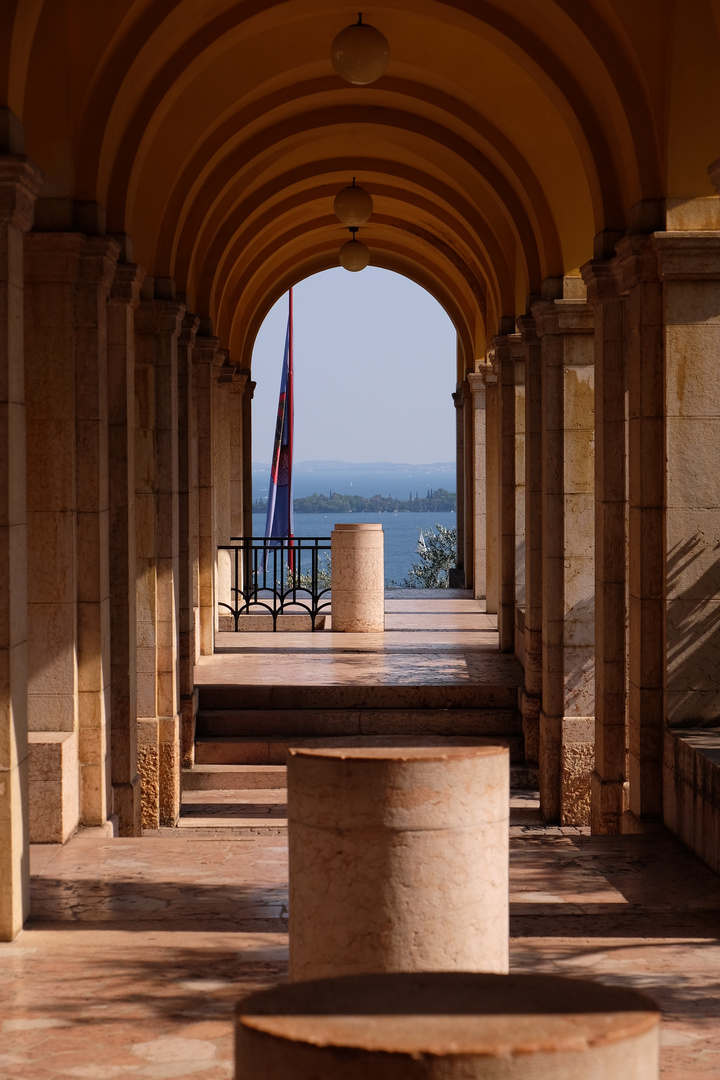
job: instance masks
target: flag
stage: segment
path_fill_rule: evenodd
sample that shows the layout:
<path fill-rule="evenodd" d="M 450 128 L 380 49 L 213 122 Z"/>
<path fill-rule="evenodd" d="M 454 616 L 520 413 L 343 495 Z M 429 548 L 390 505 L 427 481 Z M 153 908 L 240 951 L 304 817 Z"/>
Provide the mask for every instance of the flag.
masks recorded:
<path fill-rule="evenodd" d="M 293 449 L 293 297 L 291 288 L 289 294 L 289 311 L 274 443 L 272 455 L 265 534 L 267 540 L 286 538 L 291 542 L 293 535 L 292 461 Z M 290 543 L 288 560 L 291 571 L 293 567 L 293 551 Z"/>

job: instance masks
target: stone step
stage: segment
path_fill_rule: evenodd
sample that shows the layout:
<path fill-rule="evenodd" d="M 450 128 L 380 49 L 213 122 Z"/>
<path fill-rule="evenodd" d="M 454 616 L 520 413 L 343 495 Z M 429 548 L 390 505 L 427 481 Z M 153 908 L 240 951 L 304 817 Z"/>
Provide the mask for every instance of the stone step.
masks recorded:
<path fill-rule="evenodd" d="M 264 793 L 270 790 L 277 792 L 286 788 L 286 767 L 282 765 L 196 765 L 191 769 L 182 769 L 182 783 L 183 793 L 210 792 L 237 792 L 239 800 L 247 803 L 248 799 L 243 797 L 242 793 L 250 793 L 261 801 Z M 537 768 L 518 761 L 510 765 L 510 785 L 513 790 L 522 791 L 537 791 Z M 191 797 L 193 803 L 197 803 L 197 796 Z"/>
<path fill-rule="evenodd" d="M 339 685 L 239 685 L 235 683 L 226 685 L 200 685 L 199 690 L 199 711 L 203 713 L 221 710 L 289 710 L 397 709 L 402 710 L 427 709 L 441 710 L 448 709 L 468 710 L 477 709 L 515 709 L 518 702 L 518 679 L 508 678 L 502 680 L 479 683 L 432 685 L 380 685 L 371 683 Z"/>
<path fill-rule="evenodd" d="M 302 709 L 248 709 L 202 710 L 197 717 L 197 739 L 206 739 L 221 737 L 260 737 L 265 738 L 370 735 L 398 735 L 511 736 L 520 734 L 522 727 L 521 717 L 517 709 L 478 708 L 472 709 L 330 709 L 306 708 Z"/>
<path fill-rule="evenodd" d="M 285 765 L 288 748 L 297 746 L 313 747 L 371 745 L 375 746 L 398 745 L 398 736 L 322 737 L 295 737 L 267 739 L 259 737 L 217 737 L 196 739 L 195 750 L 195 762 L 199 765 Z M 466 738 L 449 736 L 442 741 L 449 743 L 478 743 L 508 746 L 513 761 L 522 760 L 524 753 L 524 743 L 521 735 L 508 737 Z M 426 737 L 413 735 L 412 744 L 422 743 Z M 436 741 L 431 737 L 427 737 L 429 741 Z"/>
<path fill-rule="evenodd" d="M 286 788 L 286 769 L 284 765 L 196 765 L 191 769 L 182 769 L 182 787 L 184 791 L 241 790 Z"/>

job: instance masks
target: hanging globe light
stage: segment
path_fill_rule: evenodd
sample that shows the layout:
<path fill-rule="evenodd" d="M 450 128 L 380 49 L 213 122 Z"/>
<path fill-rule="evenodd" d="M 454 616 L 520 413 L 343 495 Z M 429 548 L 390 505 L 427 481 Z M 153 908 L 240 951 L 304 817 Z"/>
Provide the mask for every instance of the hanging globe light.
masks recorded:
<path fill-rule="evenodd" d="M 347 27 L 336 36 L 331 47 L 331 62 L 337 74 L 350 83 L 356 85 L 365 85 L 373 83 L 385 73 L 389 59 L 389 44 L 383 34 L 373 26 L 362 23 L 362 16 L 360 12 L 357 24 Z"/>
<path fill-rule="evenodd" d="M 370 195 L 364 188 L 356 186 L 354 176 L 352 185 L 344 188 L 336 195 L 333 206 L 334 211 L 338 219 L 345 225 L 349 227 L 355 227 L 364 224 L 372 214 L 373 206 L 373 201 Z"/>
<path fill-rule="evenodd" d="M 370 251 L 364 243 L 356 239 L 357 228 L 351 227 L 352 238 L 341 246 L 339 253 L 339 262 L 342 267 L 351 272 L 358 272 L 366 268 L 370 260 Z"/>

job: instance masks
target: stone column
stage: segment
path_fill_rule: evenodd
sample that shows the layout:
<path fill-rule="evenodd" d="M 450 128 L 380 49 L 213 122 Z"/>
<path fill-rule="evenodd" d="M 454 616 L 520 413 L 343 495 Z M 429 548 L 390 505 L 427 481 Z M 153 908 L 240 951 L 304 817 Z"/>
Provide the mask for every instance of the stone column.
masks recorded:
<path fill-rule="evenodd" d="M 178 414 L 177 343 L 185 306 L 174 298 L 174 289 L 170 280 L 146 278 L 142 291 L 142 299 L 136 314 L 136 481 L 138 585 L 137 589 L 138 673 L 138 766 L 141 778 L 143 827 L 150 828 L 175 824 L 179 815 L 180 783 L 178 641 L 179 575 Z"/>
<path fill-rule="evenodd" d="M 592 778 L 591 825 L 595 834 L 616 834 L 623 831 L 626 734 L 627 678 L 626 665 L 626 552 L 626 430 L 625 409 L 626 387 L 624 321 L 625 299 L 620 293 L 618 260 L 592 261 L 583 267 L 589 302 L 594 308 L 595 342 L 595 503 L 596 511 L 595 554 L 595 766 Z"/>
<path fill-rule="evenodd" d="M 654 1001 L 634 990 L 552 975 L 513 974 L 508 975 L 445 972 L 420 974 L 386 973 L 323 979 L 271 988 L 240 1001 L 236 1018 L 236 1077 L 265 1080 L 479 1080 L 659 1080 L 660 1013 Z"/>
<path fill-rule="evenodd" d="M 513 652 L 515 643 L 515 603 L 516 545 L 515 522 L 516 500 L 516 480 L 515 362 L 512 349 L 516 343 L 515 336 L 506 334 L 492 339 L 497 371 L 497 455 L 498 469 L 497 510 L 499 549 L 498 555 L 499 577 L 498 628 L 500 651 Z"/>
<path fill-rule="evenodd" d="M 464 395 L 460 385 L 452 395 L 453 402 L 455 407 L 456 433 L 456 466 L 457 470 L 456 487 L 457 564 L 455 572 L 451 572 L 450 581 L 451 587 L 464 587 L 465 581 L 465 569 L 463 563 L 465 547 L 465 453 L 464 442 L 465 434 L 464 411 Z"/>
<path fill-rule="evenodd" d="M 197 410 L 193 358 L 194 344 L 200 321 L 195 315 L 185 314 L 178 340 L 178 466 L 179 510 L 179 679 L 181 723 L 181 758 L 183 767 L 192 767 L 194 762 L 195 722 L 197 710 L 197 696 L 194 684 L 194 668 L 197 656 L 196 639 L 198 546 Z"/>
<path fill-rule="evenodd" d="M 219 605 L 225 604 L 233 606 L 232 585 L 232 562 L 228 552 L 218 550 L 218 544 L 229 544 L 232 533 L 231 494 L 231 407 L 232 385 L 235 369 L 231 363 L 228 350 L 218 350 L 214 366 L 213 409 L 213 477 L 215 508 L 215 522 L 217 533 L 215 543 L 215 575 L 217 608 L 214 625 L 217 630 L 220 611 L 227 614 L 227 610 Z"/>
<path fill-rule="evenodd" d="M 218 350 L 218 339 L 210 335 L 209 323 L 201 322 L 193 352 L 195 371 L 197 402 L 198 451 L 199 574 L 199 609 L 200 649 L 201 655 L 212 655 L 214 648 L 214 632 L 216 613 L 215 571 L 216 541 L 213 460 L 214 430 L 214 414 L 213 403 L 214 381 L 213 371 Z"/>
<path fill-rule="evenodd" d="M 485 374 L 486 394 L 486 562 L 487 567 L 486 584 L 486 612 L 497 613 L 499 602 L 499 547 L 498 496 L 499 475 L 498 464 L 498 399 L 497 368 L 492 361 L 488 366 Z"/>
<path fill-rule="evenodd" d="M 243 417 L 242 467 L 243 483 L 243 519 L 241 535 L 253 536 L 253 512 L 252 508 L 254 496 L 252 474 L 252 402 L 256 385 L 251 379 L 249 369 L 241 369 L 240 374 L 246 377 L 244 389 L 242 409 Z"/>
<path fill-rule="evenodd" d="M 80 777 L 80 823 L 90 826 L 102 826 L 111 812 L 112 790 L 110 772 L 110 604 L 109 553 L 108 450 L 107 323 L 107 304 L 120 247 L 117 241 L 99 236 L 85 237 L 81 253 L 76 301 L 77 536 L 78 633 L 77 640 L 78 690 L 78 742 Z"/>
<path fill-rule="evenodd" d="M 384 537 L 381 523 L 354 524 L 336 524 L 331 535 L 332 575 L 331 610 L 332 630 L 336 632 L 374 633 L 384 632 Z"/>
<path fill-rule="evenodd" d="M 509 758 L 506 746 L 445 745 L 429 746 L 290 749 L 288 760 L 288 799 L 290 910 L 290 979 L 297 980 L 383 971 L 508 971 L 508 852 Z"/>
<path fill-rule="evenodd" d="M 244 536 L 245 512 L 245 500 L 244 496 L 245 474 L 244 449 L 245 436 L 244 429 L 244 407 L 248 374 L 236 367 L 233 372 L 228 405 L 230 474 L 230 523 L 231 537 Z"/>
<path fill-rule="evenodd" d="M 463 471 L 464 481 L 463 512 L 464 521 L 463 528 L 462 564 L 464 568 L 464 576 L 463 587 L 474 589 L 473 573 L 474 567 L 475 528 L 474 485 L 474 410 L 473 397 L 467 377 L 461 385 L 463 396 L 463 441 L 464 463 Z"/>
<path fill-rule="evenodd" d="M 686 233 L 672 232 L 656 233 L 653 239 L 664 289 L 666 398 L 666 560 L 665 613 L 667 670 L 663 712 L 669 726 L 688 722 L 716 724 L 720 711 L 720 461 L 720 231 Z M 643 535 L 643 546 L 656 545 L 656 538 Z"/>
<path fill-rule="evenodd" d="M 636 818 L 661 816 L 662 812 L 662 769 L 664 729 L 665 637 L 665 583 L 666 567 L 665 532 L 665 372 L 663 346 L 663 286 L 658 277 L 657 254 L 651 237 L 638 235 L 625 238 L 616 246 L 622 292 L 629 294 L 624 311 L 624 332 L 628 378 L 628 481 L 629 503 L 628 532 L 629 561 L 628 656 L 629 680 L 628 709 L 628 777 L 630 813 Z"/>
<path fill-rule="evenodd" d="M 32 842 L 64 842 L 79 823 L 78 702 L 78 450 L 76 352 L 76 299 L 84 237 L 75 233 L 29 233 L 25 238 L 25 354 L 27 427 L 28 685 L 28 726 L 30 733 L 30 836 Z"/>
<path fill-rule="evenodd" d="M 541 809 L 545 819 L 567 825 L 589 824 L 594 732 L 594 498 L 593 489 L 594 455 L 592 310 L 585 300 L 570 298 L 537 302 L 532 308 L 541 342 L 543 437 L 542 483 L 543 487 L 543 622 L 542 626 L 543 680 L 539 765 Z M 585 292 L 582 282 L 574 278 L 565 284 L 568 292 Z"/>
<path fill-rule="evenodd" d="M 120 263 L 116 269 L 107 311 L 109 511 L 110 554 L 110 685 L 111 765 L 113 813 L 118 817 L 119 836 L 139 836 L 141 832 L 141 798 L 137 746 L 136 522 L 135 507 L 135 375 L 134 322 L 144 273 L 135 263 Z"/>
<path fill-rule="evenodd" d="M 525 356 L 519 335 L 513 335 L 514 339 L 513 356 L 515 391 L 514 411 L 515 415 L 515 503 L 514 524 L 515 546 L 515 608 L 514 631 L 514 651 L 524 665 L 524 619 L 526 592 L 525 485 Z"/>
<path fill-rule="evenodd" d="M 474 598 L 485 599 L 487 588 L 487 496 L 486 449 L 487 428 L 486 421 L 486 370 L 490 365 L 482 365 L 482 369 L 476 373 L 468 373 L 467 380 L 471 396 L 471 408 L 473 420 L 472 445 L 473 457 L 474 551 Z"/>
<path fill-rule="evenodd" d="M 27 682 L 27 583 L 25 383 L 23 347 L 23 234 L 31 227 L 34 203 L 42 178 L 22 156 L 0 156 L 0 436 L 0 623 L 0 941 L 10 941 L 19 933 L 30 910 L 28 795 Z"/>
<path fill-rule="evenodd" d="M 543 510 L 542 481 L 542 411 L 541 388 L 541 348 L 533 316 L 523 316 L 517 320 L 525 370 L 525 485 L 524 489 L 525 557 L 524 668 L 524 685 L 519 698 L 523 722 L 526 761 L 537 765 L 539 758 L 539 720 L 542 689 L 542 532 Z"/>

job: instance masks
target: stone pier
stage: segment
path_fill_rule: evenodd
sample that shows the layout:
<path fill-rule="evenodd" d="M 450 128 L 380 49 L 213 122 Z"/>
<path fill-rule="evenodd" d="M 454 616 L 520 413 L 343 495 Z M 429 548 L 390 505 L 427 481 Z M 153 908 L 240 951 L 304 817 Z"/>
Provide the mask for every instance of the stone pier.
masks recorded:
<path fill-rule="evenodd" d="M 375 971 L 425 971 L 452 970 L 506 972 L 508 964 L 508 845 L 509 759 L 506 747 L 462 745 L 411 746 L 290 749 L 288 763 L 288 818 L 290 861 L 290 978 L 296 980 Z"/>
<path fill-rule="evenodd" d="M 364 633 L 382 632 L 384 628 L 384 538 L 381 524 L 336 524 L 331 537 L 332 561 L 332 631 Z"/>
<path fill-rule="evenodd" d="M 659 1073 L 659 1011 L 652 1000 L 634 990 L 548 975 L 482 975 L 464 973 L 378 974 L 300 983 L 260 992 L 238 1003 L 236 1034 L 236 1078 L 259 1080 L 374 1080 L 613 1080 L 657 1080 Z"/>

